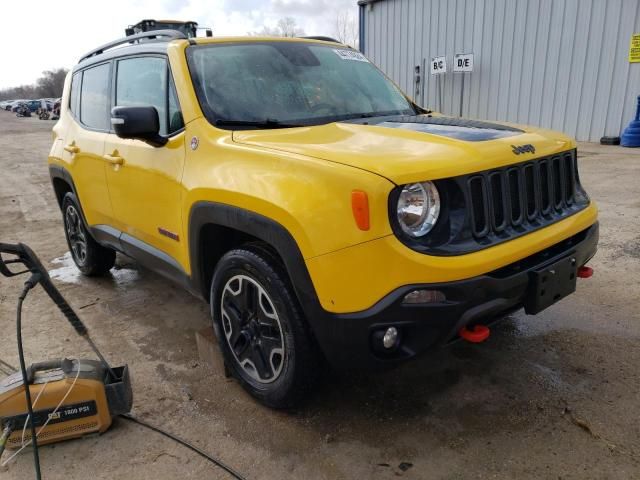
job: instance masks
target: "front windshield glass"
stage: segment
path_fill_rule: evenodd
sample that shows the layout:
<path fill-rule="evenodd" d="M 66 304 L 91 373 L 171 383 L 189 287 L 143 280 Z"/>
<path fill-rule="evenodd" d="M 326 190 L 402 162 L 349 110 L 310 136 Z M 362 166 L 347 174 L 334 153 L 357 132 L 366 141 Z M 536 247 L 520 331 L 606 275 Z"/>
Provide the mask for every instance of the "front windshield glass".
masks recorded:
<path fill-rule="evenodd" d="M 394 84 L 389 80 L 359 52 L 342 47 L 300 42 L 248 42 L 243 43 L 191 46 L 187 52 L 189 66 L 200 104 L 209 121 L 217 125 L 251 123 L 303 125 L 320 124 L 338 120 L 387 115 L 416 114 L 415 109 Z"/>

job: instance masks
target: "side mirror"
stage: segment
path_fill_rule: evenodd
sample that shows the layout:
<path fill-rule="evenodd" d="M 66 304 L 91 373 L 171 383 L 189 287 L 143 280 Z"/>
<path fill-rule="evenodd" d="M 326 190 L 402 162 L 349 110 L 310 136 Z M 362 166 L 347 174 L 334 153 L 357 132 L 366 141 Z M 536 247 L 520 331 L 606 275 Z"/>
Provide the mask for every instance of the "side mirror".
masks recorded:
<path fill-rule="evenodd" d="M 206 29 L 206 32 L 205 30 L 206 37 L 212 37 L 213 35 L 212 30 L 210 29 Z"/>
<path fill-rule="evenodd" d="M 152 106 L 116 106 L 111 111 L 111 123 L 116 134 L 121 138 L 142 140 L 156 147 L 162 146 L 167 143 L 167 139 L 159 135 L 159 117 L 156 108 Z"/>

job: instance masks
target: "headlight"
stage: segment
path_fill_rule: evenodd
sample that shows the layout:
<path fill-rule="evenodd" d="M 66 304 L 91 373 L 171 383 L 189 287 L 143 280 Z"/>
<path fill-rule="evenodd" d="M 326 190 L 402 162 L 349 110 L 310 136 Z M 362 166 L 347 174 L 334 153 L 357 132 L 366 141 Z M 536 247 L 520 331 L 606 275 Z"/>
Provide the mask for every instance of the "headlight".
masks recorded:
<path fill-rule="evenodd" d="M 398 199 L 397 210 L 397 217 L 402 230 L 410 236 L 415 238 L 424 236 L 432 229 L 438 218 L 440 210 L 440 200 L 438 191 L 435 185 L 430 181 L 405 185 L 402 189 Z"/>

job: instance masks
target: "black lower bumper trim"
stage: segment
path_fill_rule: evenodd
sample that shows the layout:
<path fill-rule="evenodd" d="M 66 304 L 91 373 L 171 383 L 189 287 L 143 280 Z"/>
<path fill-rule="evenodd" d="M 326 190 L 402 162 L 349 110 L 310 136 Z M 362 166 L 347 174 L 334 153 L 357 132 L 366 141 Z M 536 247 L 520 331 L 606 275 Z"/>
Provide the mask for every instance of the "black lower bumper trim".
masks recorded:
<path fill-rule="evenodd" d="M 585 264 L 596 254 L 598 238 L 598 223 L 587 229 L 549 248 L 493 272 L 466 280 L 435 284 L 417 284 L 401 287 L 388 295 L 368 310 L 351 314 L 332 314 L 324 311 L 311 320 L 314 333 L 328 360 L 336 367 L 371 368 L 397 363 L 413 357 L 422 352 L 458 339 L 457 333 L 462 327 L 478 323 L 489 324 L 508 313 L 531 304 L 531 296 L 536 294 L 535 275 L 543 269 L 567 257 L 575 260 L 576 268 Z M 377 355 L 372 347 L 373 332 L 395 326 L 401 333 L 402 343 L 388 355 Z M 440 303 L 418 304 L 402 304 L 407 293 L 420 289 L 437 290 L 445 294 L 446 300 Z M 569 290 L 562 284 L 559 288 L 564 297 Z"/>

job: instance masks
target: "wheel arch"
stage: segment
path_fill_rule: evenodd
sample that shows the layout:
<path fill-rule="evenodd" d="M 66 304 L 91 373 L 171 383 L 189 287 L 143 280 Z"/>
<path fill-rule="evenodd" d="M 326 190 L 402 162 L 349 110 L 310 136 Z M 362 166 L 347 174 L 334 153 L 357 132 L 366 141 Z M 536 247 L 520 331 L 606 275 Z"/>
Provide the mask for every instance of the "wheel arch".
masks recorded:
<path fill-rule="evenodd" d="M 289 231 L 279 223 L 258 213 L 230 205 L 207 201 L 201 201 L 192 206 L 189 217 L 189 252 L 191 268 L 191 280 L 193 289 L 207 299 L 215 263 L 228 250 L 227 246 L 235 247 L 247 242 L 260 241 L 269 246 L 282 262 L 301 307 L 307 317 L 313 316 L 316 308 L 321 308 L 301 251 L 297 243 Z"/>
<path fill-rule="evenodd" d="M 58 205 L 61 209 L 64 196 L 68 193 L 73 193 L 77 196 L 74 184 L 68 171 L 63 167 L 55 165 L 50 165 L 49 168 L 50 177 Z"/>
<path fill-rule="evenodd" d="M 49 165 L 49 171 L 52 184 L 60 209 L 62 209 L 62 204 L 64 197 L 67 193 L 71 193 L 75 195 L 82 219 L 86 228 L 90 231 L 90 226 L 86 219 L 81 202 L 70 172 L 64 167 L 57 165 Z"/>

